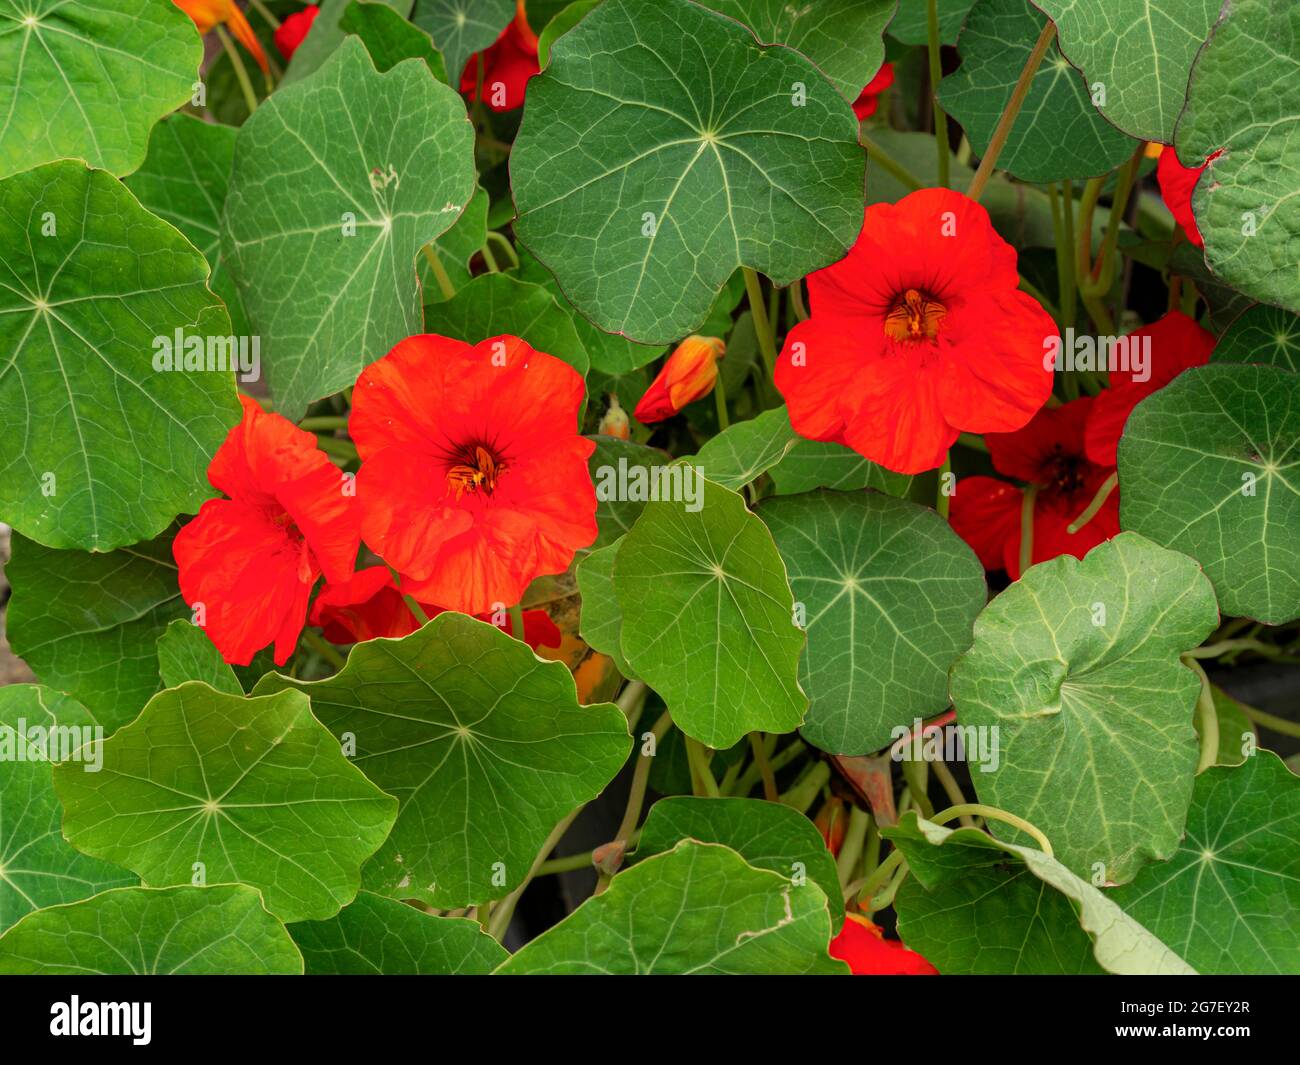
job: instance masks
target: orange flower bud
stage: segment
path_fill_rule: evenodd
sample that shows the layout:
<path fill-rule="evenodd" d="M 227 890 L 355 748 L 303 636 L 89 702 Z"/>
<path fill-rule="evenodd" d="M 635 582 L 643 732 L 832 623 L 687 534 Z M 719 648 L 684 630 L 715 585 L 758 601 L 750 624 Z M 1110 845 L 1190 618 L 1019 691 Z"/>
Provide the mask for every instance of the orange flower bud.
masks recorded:
<path fill-rule="evenodd" d="M 725 355 L 726 345 L 721 338 L 693 335 L 682 342 L 672 354 L 638 404 L 634 412 L 636 418 L 645 424 L 660 421 L 677 413 L 685 406 L 707 395 L 713 389 L 717 376 L 717 360 Z"/>
<path fill-rule="evenodd" d="M 609 393 L 609 406 L 600 423 L 598 429 L 599 434 L 612 436 L 625 440 L 629 439 L 630 431 L 629 419 L 614 393 Z"/>
<path fill-rule="evenodd" d="M 832 855 L 837 856 L 842 845 L 846 830 L 847 820 L 843 801 L 837 797 L 831 797 L 821 807 L 814 820 L 816 826 Z"/>

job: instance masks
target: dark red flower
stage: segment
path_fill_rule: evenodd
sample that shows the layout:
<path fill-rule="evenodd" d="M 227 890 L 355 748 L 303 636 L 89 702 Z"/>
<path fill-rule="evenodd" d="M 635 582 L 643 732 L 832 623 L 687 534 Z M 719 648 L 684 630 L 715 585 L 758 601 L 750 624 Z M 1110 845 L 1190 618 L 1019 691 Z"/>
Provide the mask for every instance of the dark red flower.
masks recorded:
<path fill-rule="evenodd" d="M 419 625 L 386 566 L 374 566 L 359 571 L 348 581 L 323 586 L 311 608 L 310 623 L 323 629 L 324 636 L 334 643 L 349 644 L 377 638 L 401 638 L 415 631 Z M 559 647 L 563 638 L 560 631 L 545 610 L 523 610 L 524 641 L 535 650 L 542 646 Z M 514 635 L 511 614 L 502 608 L 498 613 L 477 615 L 479 620 L 498 625 L 508 634 Z M 421 603 L 421 608 L 429 619 L 443 612 L 443 608 Z"/>
<path fill-rule="evenodd" d="M 1215 152 L 1199 167 L 1188 168 L 1182 165 L 1172 147 L 1165 147 L 1159 157 L 1156 175 L 1162 198 L 1191 243 L 1197 247 L 1203 247 L 1203 242 L 1191 205 L 1192 195 L 1201 175 L 1210 162 L 1222 152 Z"/>
<path fill-rule="evenodd" d="M 1129 415 L 1140 401 L 1169 383 L 1186 369 L 1207 364 L 1215 344 L 1215 338 L 1192 319 L 1178 311 L 1171 311 L 1152 324 L 1129 334 L 1129 344 L 1144 343 L 1149 350 L 1149 358 L 1140 381 L 1132 369 L 1110 371 L 1110 386 L 1099 395 L 1090 412 L 1086 429 L 1086 450 L 1090 461 L 1111 466 L 1116 465 L 1118 444 Z"/>
<path fill-rule="evenodd" d="M 477 99 L 478 67 L 481 55 L 484 67 L 483 87 L 484 101 L 493 111 L 502 112 L 517 109 L 524 104 L 527 81 L 540 70 L 538 59 L 538 38 L 529 26 L 526 15 L 524 0 L 518 0 L 516 15 L 503 31 L 494 44 L 484 51 L 471 56 L 461 77 L 460 87 L 470 100 Z"/>
<path fill-rule="evenodd" d="M 315 437 L 275 414 L 265 413 L 253 399 L 242 397 L 243 419 L 228 435 L 211 462 L 208 473 L 211 484 L 230 498 L 206 501 L 195 518 L 181 529 L 172 544 L 182 596 L 192 608 L 202 607 L 202 626 L 227 662 L 247 666 L 256 652 L 274 640 L 276 665 L 283 665 L 293 652 L 306 618 L 310 590 L 322 572 L 330 581 L 343 582 L 352 576 L 359 544 L 359 523 L 355 502 L 339 469 L 315 445 Z"/>
<path fill-rule="evenodd" d="M 595 443 L 577 434 L 578 413 L 584 392 L 583 378 L 568 365 L 512 336 L 493 337 L 474 346 L 435 334 L 410 337 L 360 375 L 355 390 L 349 429 L 363 461 L 357 480 L 364 538 L 371 548 L 402 575 L 403 590 L 420 600 L 471 614 L 492 610 L 497 603 L 514 604 L 534 577 L 566 571 L 576 550 L 590 545 L 596 537 L 596 498 L 587 463 Z"/>
<path fill-rule="evenodd" d="M 289 60 L 308 34 L 319 12 L 318 5 L 309 5 L 300 11 L 288 15 L 274 32 L 273 39 L 275 46 L 285 60 Z"/>
<path fill-rule="evenodd" d="M 876 112 L 880 94 L 893 84 L 895 75 L 892 63 L 885 62 L 864 88 L 852 106 L 859 120 L 865 120 Z"/>
<path fill-rule="evenodd" d="M 830 943 L 829 952 L 831 956 L 848 964 L 853 975 L 938 975 L 938 970 L 921 955 L 909 949 L 900 941 L 885 938 L 881 929 L 862 915 L 849 913 L 840 932 Z"/>
<path fill-rule="evenodd" d="M 1022 430 L 1004 434 L 989 433 L 985 438 L 996 471 L 1036 487 L 1033 522 L 1032 563 L 1038 563 L 1065 553 L 1081 559 L 1090 549 L 1119 533 L 1118 490 L 1112 490 L 1098 512 L 1074 534 L 1068 528 L 1088 506 L 1115 468 L 1089 462 L 1084 449 L 1085 427 L 1095 400 L 1088 396 L 1054 408 L 1043 408 Z M 962 478 L 950 503 L 950 519 L 954 528 L 975 551 L 987 569 L 1005 569 L 1015 580 L 1020 577 L 1021 518 L 1024 495 L 1022 489 L 990 477 Z"/>
<path fill-rule="evenodd" d="M 793 428 L 805 438 L 842 443 L 891 470 L 911 474 L 938 467 L 960 432 L 1006 432 L 1022 427 L 1045 402 L 1052 388 L 1052 370 L 1043 366 L 1047 340 L 1058 335 L 1054 322 L 1032 297 L 1019 290 L 1016 251 L 994 231 L 985 209 L 957 191 L 923 188 L 894 205 L 870 205 L 858 241 L 842 261 L 809 275 L 811 317 L 790 331 L 776 369 L 776 385 L 786 398 Z"/>

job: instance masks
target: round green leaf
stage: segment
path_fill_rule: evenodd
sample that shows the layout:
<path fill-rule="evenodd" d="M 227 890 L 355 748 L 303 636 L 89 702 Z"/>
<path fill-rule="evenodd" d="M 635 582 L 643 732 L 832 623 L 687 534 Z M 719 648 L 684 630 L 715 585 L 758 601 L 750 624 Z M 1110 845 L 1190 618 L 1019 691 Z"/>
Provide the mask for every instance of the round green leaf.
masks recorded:
<path fill-rule="evenodd" d="M 435 80 L 425 62 L 407 61 L 379 75 L 360 39 L 348 36 L 321 69 L 295 85 L 277 92 L 239 129 L 224 219 L 222 253 L 240 289 L 245 309 L 262 339 L 277 411 L 294 420 L 310 402 L 351 385 L 366 364 L 386 354 L 401 339 L 421 331 L 421 305 L 414 260 L 421 247 L 452 227 L 474 193 L 473 132 L 458 94 Z"/>
<path fill-rule="evenodd" d="M 616 875 L 605 893 L 587 900 L 570 916 L 520 949 L 497 972 L 503 974 L 844 974 L 848 968 L 826 953 L 832 932 L 826 897 L 814 882 L 795 888 L 784 875 L 753 867 L 727 847 L 686 840 L 668 852 L 642 861 Z"/>
<path fill-rule="evenodd" d="M 508 0 L 418 0 L 411 20 L 429 34 L 446 59 L 448 72 L 453 84 L 458 86 L 463 72 L 471 56 L 493 44 L 515 15 L 515 4 Z"/>
<path fill-rule="evenodd" d="M 377 639 L 353 646 L 344 669 L 330 679 L 308 683 L 271 673 L 256 686 L 257 695 L 292 687 L 310 695 L 315 713 L 341 739 L 355 743 L 355 761 L 370 778 L 401 801 L 392 836 L 364 872 L 366 887 L 397 898 L 422 900 L 440 908 L 460 907 L 506 896 L 522 882 L 551 829 L 578 806 L 598 796 L 626 760 L 631 744 L 624 715 L 614 704 L 578 705 L 573 675 L 559 662 L 543 662 L 526 646 L 494 626 L 448 611 L 402 640 Z"/>
<path fill-rule="evenodd" d="M 1106 97 L 1097 109 L 1119 128 L 1130 136 L 1172 144 L 1175 123 L 1183 106 L 1193 61 L 1208 35 L 1221 6 L 1221 0 L 1181 0 L 1176 4 L 1156 3 L 1151 0 L 1033 0 L 1057 24 L 1059 45 L 1066 58 L 1083 72 L 1090 88 L 1100 86 Z"/>
<path fill-rule="evenodd" d="M 1238 315 L 1219 338 L 1211 357 L 1211 362 L 1250 362 L 1271 365 L 1295 372 L 1300 371 L 1300 317 L 1287 311 L 1264 304 L 1255 304 Z"/>
<path fill-rule="evenodd" d="M 0 974 L 85 975 L 301 975 L 303 960 L 284 926 L 264 908 L 259 892 L 240 884 L 209 887 L 124 888 L 103 892 L 81 902 L 47 908 L 30 914 L 0 938 Z"/>
<path fill-rule="evenodd" d="M 431 916 L 408 904 L 362 890 L 354 901 L 328 920 L 294 924 L 288 929 L 304 958 L 306 975 L 487 975 L 509 957 L 508 952 L 472 920 Z"/>
<path fill-rule="evenodd" d="M 75 157 L 119 175 L 132 172 L 144 157 L 150 129 L 159 118 L 191 99 L 204 50 L 190 18 L 174 4 L 160 0 L 63 0 L 0 0 L 0 69 L 6 72 L 0 91 L 0 178 L 57 159 Z"/>
<path fill-rule="evenodd" d="M 135 718 L 160 685 L 157 642 L 171 620 L 190 616 L 180 596 L 169 534 L 109 553 L 52 550 L 15 534 L 12 538 L 12 558 L 5 569 L 14 592 L 7 609 L 8 635 L 14 650 L 45 683 L 69 693 L 85 704 L 109 733 Z"/>
<path fill-rule="evenodd" d="M 63 812 L 53 788 L 51 761 L 95 741 L 95 719 L 85 707 L 64 694 L 37 685 L 21 684 L 0 687 L 0 804 L 0 933 L 32 910 L 83 899 L 105 889 L 138 883 L 127 870 L 79 853 L 63 838 L 60 826 Z M 81 771 L 93 771 L 95 748 L 73 764 Z"/>
<path fill-rule="evenodd" d="M 949 829 L 932 824 L 911 811 L 903 814 L 898 825 L 881 832 L 905 854 L 912 875 L 903 883 L 896 898 L 899 932 L 907 945 L 925 955 L 944 975 L 1062 974 L 1185 975 L 1194 973 L 1187 963 L 1098 889 L 1040 850 L 1001 842 L 975 829 Z"/>
<path fill-rule="evenodd" d="M 1092 882 L 1127 883 L 1146 860 L 1168 858 L 1181 838 L 1199 752 L 1191 722 L 1200 684 L 1196 674 L 1178 662 L 1180 654 L 1199 645 L 1219 621 L 1211 586 L 1193 560 L 1126 532 L 1092 550 L 1083 561 L 1064 555 L 1033 567 L 987 606 L 976 621 L 974 646 L 953 665 L 951 696 L 963 726 L 992 730 L 1000 751 L 995 769 L 972 774 L 980 801 L 1021 816 L 1046 834 L 1061 864 Z M 997 835 L 1023 842 L 1031 837 L 996 823 Z"/>
<path fill-rule="evenodd" d="M 607 0 L 553 44 L 548 68 L 530 82 L 523 122 L 510 160 L 519 239 L 555 274 L 568 298 L 598 326 L 644 342 L 670 343 L 693 331 L 707 316 L 715 297 L 739 265 L 752 266 L 782 286 L 843 256 L 861 227 L 864 155 L 857 141 L 858 122 L 849 105 L 808 59 L 785 47 L 760 47 L 745 27 L 685 0 L 663 0 L 654 6 L 629 0 Z"/>
<path fill-rule="evenodd" d="M 765 500 L 758 512 L 771 530 L 789 574 L 791 588 L 807 632 L 807 645 L 801 663 L 800 682 L 810 699 L 809 714 L 800 731 L 808 742 L 829 753 L 862 755 L 888 746 L 897 728 L 942 712 L 948 704 L 948 670 L 956 657 L 971 646 L 973 622 L 988 598 L 983 569 L 973 552 L 932 509 L 877 493 L 847 494 L 823 491 Z"/>
<path fill-rule="evenodd" d="M 802 723 L 808 702 L 797 681 L 804 635 L 794 623 L 793 600 L 780 555 L 765 524 L 748 510 L 739 496 L 700 477 L 693 477 L 699 496 L 695 511 L 687 501 L 661 501 L 648 504 L 631 531 L 623 537 L 614 566 L 614 588 L 623 614 L 622 649 L 629 664 L 666 702 L 679 729 L 715 750 L 730 747 L 750 731 L 790 732 Z M 693 475 L 692 467 L 678 467 L 685 479 Z"/>
<path fill-rule="evenodd" d="M 1300 111 L 1296 88 L 1300 83 L 1300 5 L 1269 0 L 1231 0 L 1192 68 L 1186 108 L 1178 122 L 1175 142 L 1180 160 L 1187 166 L 1201 165 L 1214 152 L 1224 152 L 1209 164 L 1193 192 L 1192 206 L 1204 243 L 1205 260 L 1216 276 L 1252 297 L 1300 313 L 1300 211 L 1295 194 L 1300 177 Z M 1204 0 L 1216 14 L 1219 0 Z"/>
<path fill-rule="evenodd" d="M 212 688 L 230 695 L 242 696 L 244 692 L 231 666 L 224 661 L 220 652 L 201 628 L 185 620 L 175 620 L 170 623 L 157 642 L 160 675 L 164 687 L 173 688 L 189 681 L 200 681 Z"/>
<path fill-rule="evenodd" d="M 731 426 L 706 442 L 696 457 L 689 461 L 713 482 L 737 492 L 781 461 L 801 439 L 792 429 L 786 408 L 782 406 L 759 414 L 754 418 Z"/>
<path fill-rule="evenodd" d="M 205 475 L 209 460 L 240 415 L 232 372 L 155 371 L 160 344 L 182 334 L 189 340 L 229 338 L 231 323 L 223 305 L 207 288 L 208 263 L 183 235 L 147 211 L 111 174 L 63 160 L 0 181 L 0 245 L 7 249 L 0 272 L 0 420 L 9 427 L 9 442 L 0 455 L 0 511 L 11 525 L 47 546 L 105 551 L 157 535 L 180 512 L 193 513 L 211 492 Z"/>
<path fill-rule="evenodd" d="M 1139 143 L 1110 124 L 1094 109 L 1086 83 L 1053 44 L 1033 79 L 1021 112 L 998 159 L 998 167 L 1024 181 L 1040 183 L 1106 174 L 1129 158 Z M 976 153 L 983 156 L 1047 18 L 1027 0 L 980 0 L 972 8 L 958 40 L 961 67 L 941 81 L 938 98 L 947 112 L 964 126 Z"/>
<path fill-rule="evenodd" d="M 1139 404 L 1128 419 L 1119 448 L 1121 525 L 1198 560 L 1211 580 L 1225 614 L 1252 617 L 1270 624 L 1283 624 L 1300 616 L 1300 427 L 1300 376 L 1274 367 L 1224 364 L 1191 369 Z"/>
<path fill-rule="evenodd" d="M 1185 837 L 1170 861 L 1146 866 L 1132 883 L 1114 893 L 1113 898 L 1123 909 L 1180 952 L 1200 972 L 1216 974 L 1295 974 L 1300 968 L 1300 780 L 1272 752 L 1260 750 L 1236 767 L 1212 767 L 1197 777 Z"/>
<path fill-rule="evenodd" d="M 659 799 L 651 808 L 639 834 L 635 856 L 638 861 L 669 850 L 685 839 L 728 846 L 753 867 L 774 871 L 800 887 L 812 881 L 826 894 L 834 929 L 843 922 L 844 905 L 835 861 L 814 823 L 796 809 L 774 802 L 745 798 L 708 799 L 684 796 Z"/>
<path fill-rule="evenodd" d="M 293 692 L 248 699 L 220 693 L 200 683 L 188 683 L 155 696 L 136 720 L 103 743 L 103 769 L 87 775 L 73 762 L 55 767 L 55 786 L 65 810 L 64 834 L 80 851 L 130 867 L 151 887 L 194 882 L 241 882 L 260 888 L 269 909 L 286 921 L 329 917 L 356 895 L 361 865 L 387 837 L 398 806 L 344 757 L 333 737 L 312 715 L 307 699 Z"/>

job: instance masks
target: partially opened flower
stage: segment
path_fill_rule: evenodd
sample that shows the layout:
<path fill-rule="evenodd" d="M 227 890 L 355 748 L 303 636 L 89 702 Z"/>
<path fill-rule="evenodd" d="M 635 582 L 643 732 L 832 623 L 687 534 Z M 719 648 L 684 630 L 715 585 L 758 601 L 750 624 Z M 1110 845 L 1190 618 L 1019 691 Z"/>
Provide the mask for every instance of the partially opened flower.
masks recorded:
<path fill-rule="evenodd" d="M 590 545 L 596 537 L 596 497 L 586 461 L 596 445 L 576 432 L 585 383 L 566 363 L 511 336 L 493 337 L 474 346 L 435 334 L 410 337 L 362 373 L 356 385 L 349 429 L 363 461 L 357 483 L 365 542 L 402 575 L 402 590 L 421 601 L 472 614 L 492 610 L 495 603 L 515 604 L 534 577 L 565 571 L 577 550 Z"/>
<path fill-rule="evenodd" d="M 882 929 L 862 915 L 849 913 L 840 932 L 830 943 L 829 952 L 831 956 L 847 963 L 853 975 L 938 975 L 938 970 L 921 955 L 909 949 L 900 941 L 885 938 Z"/>
<path fill-rule="evenodd" d="M 776 385 L 786 399 L 793 428 L 805 438 L 842 443 L 891 470 L 911 474 L 938 467 L 960 432 L 1006 432 L 1022 427 L 1045 402 L 1052 387 L 1052 370 L 1043 363 L 1048 340 L 1058 334 L 1053 320 L 1033 298 L 1020 290 L 1015 250 L 995 232 L 983 207 L 956 191 L 923 188 L 895 204 L 870 205 L 858 241 L 843 260 L 808 276 L 812 316 L 790 330 L 776 368 Z"/>
<path fill-rule="evenodd" d="M 724 341 L 718 338 L 693 335 L 682 342 L 667 359 L 657 376 L 639 401 L 634 411 L 636 419 L 645 424 L 661 421 L 674 415 L 685 407 L 709 394 L 715 386 L 718 372 L 717 361 L 725 354 L 726 346 Z"/>
<path fill-rule="evenodd" d="M 1133 368 L 1110 371 L 1110 386 L 1099 395 L 1089 414 L 1086 432 L 1086 450 L 1091 461 L 1112 466 L 1116 464 L 1118 444 L 1129 415 L 1141 400 L 1168 384 L 1184 370 L 1207 363 L 1215 345 L 1215 337 L 1192 319 L 1178 311 L 1171 311 L 1152 324 L 1129 334 L 1127 341 L 1130 351 L 1140 344 L 1150 357 L 1137 373 Z"/>
<path fill-rule="evenodd" d="M 538 58 L 538 39 L 528 23 L 524 0 L 517 0 L 516 15 L 494 43 L 486 50 L 471 56 L 461 77 L 460 88 L 473 101 L 477 96 L 480 58 L 483 65 L 483 100 L 493 111 L 502 112 L 516 109 L 524 105 L 527 81 L 540 70 Z"/>
<path fill-rule="evenodd" d="M 339 469 L 315 445 L 315 438 L 278 415 L 262 411 L 256 401 L 242 396 L 243 416 L 215 454 L 208 471 L 210 483 L 230 498 L 205 501 L 197 516 L 180 530 L 172 544 L 182 596 L 200 618 L 200 623 L 227 662 L 247 666 L 256 652 L 274 641 L 276 665 L 283 665 L 292 654 L 305 621 L 311 589 L 322 572 L 330 581 L 343 582 L 352 576 L 359 544 L 359 524 L 355 502 Z"/>
<path fill-rule="evenodd" d="M 233 0 L 174 0 L 175 4 L 183 10 L 194 22 L 200 34 L 205 35 L 221 24 L 227 25 L 232 35 L 248 50 L 264 73 L 268 71 L 267 59 L 259 41 L 243 12 Z"/>
<path fill-rule="evenodd" d="M 1191 201 L 1194 190 L 1202 174 L 1211 161 L 1222 153 L 1216 152 L 1198 167 L 1183 167 L 1172 147 L 1165 147 L 1159 157 L 1156 175 L 1162 198 L 1191 243 L 1197 247 L 1203 247 L 1203 241 L 1192 208 Z"/>
<path fill-rule="evenodd" d="M 309 32 L 319 12 L 318 6 L 313 4 L 287 16 L 275 31 L 273 37 L 275 46 L 285 60 L 290 60 Z"/>
<path fill-rule="evenodd" d="M 893 84 L 895 75 L 892 63 L 885 62 L 863 89 L 853 104 L 854 111 L 860 121 L 865 120 L 876 112 L 880 95 Z"/>
<path fill-rule="evenodd" d="M 1085 454 L 1084 441 L 1085 427 L 1095 400 L 1086 396 L 1056 408 L 1044 408 L 1022 429 L 1008 434 L 988 434 L 985 438 L 996 471 L 1035 487 L 1032 529 L 1032 564 L 1066 553 L 1080 559 L 1092 548 L 1119 533 L 1118 490 L 1111 490 L 1095 514 L 1071 533 L 1070 528 L 1086 510 L 1114 472 L 1114 467 L 1095 464 Z M 980 558 L 986 569 L 1005 569 L 1014 580 L 1020 578 L 1021 526 L 1024 491 L 999 479 L 976 476 L 960 480 L 950 503 L 950 522 Z"/>

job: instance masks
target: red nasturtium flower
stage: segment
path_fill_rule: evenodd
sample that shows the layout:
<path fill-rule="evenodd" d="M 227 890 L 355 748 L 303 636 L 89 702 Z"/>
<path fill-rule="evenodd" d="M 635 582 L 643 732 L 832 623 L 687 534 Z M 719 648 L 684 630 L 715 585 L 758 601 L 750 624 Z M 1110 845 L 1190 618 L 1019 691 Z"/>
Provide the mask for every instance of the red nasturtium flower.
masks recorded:
<path fill-rule="evenodd" d="M 1215 338 L 1192 319 L 1178 311 L 1172 311 L 1152 324 L 1129 334 L 1129 345 L 1149 339 L 1150 360 L 1144 374 L 1147 380 L 1137 381 L 1132 370 L 1115 370 L 1110 373 L 1110 387 L 1100 394 L 1089 415 L 1086 433 L 1086 452 L 1093 462 L 1114 466 L 1116 462 L 1118 444 L 1128 417 L 1140 401 L 1169 383 L 1186 369 L 1207 364 L 1215 344 Z"/>
<path fill-rule="evenodd" d="M 210 33 L 217 24 L 226 24 L 234 37 L 248 50 L 264 73 L 268 71 L 268 63 L 260 43 L 243 12 L 233 0 L 174 0 L 175 4 L 183 10 L 193 20 L 201 36 Z"/>
<path fill-rule="evenodd" d="M 1092 463 L 1085 454 L 1085 428 L 1095 400 L 1086 396 L 1056 408 L 1044 408 L 1023 428 L 1012 433 L 985 435 L 992 462 L 998 472 L 1038 487 L 1034 503 L 1032 560 L 1033 564 L 1067 553 L 1081 559 L 1092 548 L 1119 533 L 1118 491 L 1112 491 L 1097 513 L 1073 534 L 1067 529 L 1089 505 L 1115 467 Z M 977 476 L 961 479 L 949 505 L 952 526 L 975 551 L 987 570 L 1005 569 L 1014 580 L 1020 577 L 1021 522 L 1023 490 L 996 478 Z"/>
<path fill-rule="evenodd" d="M 336 644 L 350 644 L 377 638 L 400 638 L 417 630 L 419 624 L 385 566 L 374 566 L 357 571 L 351 579 L 337 584 L 326 583 L 316 597 L 309 616 L 310 624 L 321 627 L 326 638 Z M 545 610 L 523 611 L 524 641 L 535 650 L 541 646 L 560 647 L 563 635 Z M 513 622 L 510 614 L 504 612 L 500 627 L 513 636 Z M 441 607 L 421 603 L 421 607 L 430 619 L 443 611 Z M 477 618 L 493 625 L 498 622 L 492 614 L 484 613 Z"/>
<path fill-rule="evenodd" d="M 938 467 L 960 432 L 1007 432 L 1022 427 L 1045 402 L 1052 388 L 1052 371 L 1042 364 L 1047 339 L 1058 334 L 1053 320 L 1034 299 L 1019 289 L 1016 251 L 995 232 L 983 207 L 956 191 L 924 188 L 895 203 L 868 206 L 858 241 L 843 260 L 808 276 L 812 316 L 791 329 L 776 368 L 776 385 L 786 399 L 793 428 L 805 438 L 842 443 L 891 470 L 911 474 Z"/>
<path fill-rule="evenodd" d="M 288 15 L 274 32 L 273 39 L 275 46 L 285 60 L 289 60 L 308 34 L 320 9 L 315 4 L 306 6 L 303 10 Z"/>
<path fill-rule="evenodd" d="M 482 613 L 497 603 L 515 604 L 534 577 L 566 571 L 576 550 L 590 545 L 596 537 L 596 498 L 587 462 L 595 444 L 577 433 L 578 412 L 584 392 L 583 378 L 567 364 L 511 336 L 493 337 L 474 346 L 435 334 L 407 338 L 361 374 L 356 385 L 349 428 L 362 460 L 357 482 L 365 542 L 401 574 L 403 590 L 417 599 L 467 613 Z"/>
<path fill-rule="evenodd" d="M 524 0 L 517 0 L 516 14 L 494 44 L 484 51 L 471 56 L 461 77 L 460 89 L 472 100 L 476 98 L 480 55 L 484 66 L 483 88 L 484 101 L 493 111 L 502 112 L 517 109 L 524 104 L 527 81 L 540 70 L 538 58 L 538 38 L 528 24 Z"/>
<path fill-rule="evenodd" d="M 1203 247 L 1203 241 L 1192 208 L 1191 201 L 1194 190 L 1204 170 L 1221 152 L 1215 152 L 1201 166 L 1189 168 L 1182 165 L 1172 147 L 1165 147 L 1159 157 L 1156 175 L 1162 198 L 1191 243 L 1197 247 Z"/>
<path fill-rule="evenodd" d="M 847 916 L 841 932 L 830 942 L 829 952 L 831 956 L 848 964 L 853 975 L 938 975 L 938 970 L 921 955 L 907 948 L 901 941 L 886 939 L 878 926 L 861 915 L 851 913 Z"/>
<path fill-rule="evenodd" d="M 716 382 L 718 371 L 717 360 L 725 354 L 726 346 L 724 341 L 718 338 L 693 335 L 682 342 L 670 356 L 635 408 L 634 415 L 641 423 L 648 424 L 664 420 L 676 414 L 687 405 L 709 394 Z"/>
<path fill-rule="evenodd" d="M 207 471 L 210 483 L 230 498 L 205 501 L 196 517 L 181 529 L 172 544 L 182 596 L 193 608 L 202 603 L 204 630 L 228 663 L 247 665 L 257 651 L 274 641 L 276 665 L 283 665 L 293 652 L 306 618 L 310 591 L 322 572 L 330 581 L 345 582 L 353 574 L 360 536 L 356 503 L 339 469 L 315 445 L 315 437 L 278 415 L 264 412 L 253 399 L 242 397 L 243 415 L 216 453 Z"/>
<path fill-rule="evenodd" d="M 895 75 L 892 63 L 885 62 L 864 88 L 852 105 L 856 115 L 861 122 L 876 113 L 880 94 L 893 84 Z"/>

